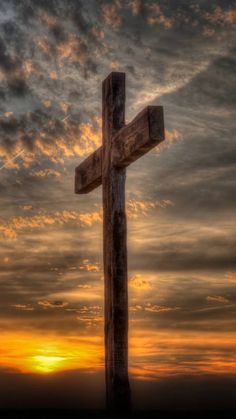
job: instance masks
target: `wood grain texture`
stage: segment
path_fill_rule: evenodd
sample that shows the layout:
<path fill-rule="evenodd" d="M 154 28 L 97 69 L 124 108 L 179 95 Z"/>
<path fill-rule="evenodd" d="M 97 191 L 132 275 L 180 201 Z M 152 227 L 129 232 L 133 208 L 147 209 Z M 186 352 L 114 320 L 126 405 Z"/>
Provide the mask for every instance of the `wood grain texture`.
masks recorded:
<path fill-rule="evenodd" d="M 164 140 L 164 130 L 163 107 L 159 106 L 149 106 L 139 113 L 133 121 L 127 125 L 123 125 L 121 129 L 118 130 L 112 139 L 111 163 L 111 167 L 126 167 Z M 102 158 L 103 152 L 102 147 L 100 147 L 79 165 L 75 170 L 75 193 L 80 194 L 88 193 L 102 184 Z"/>
<path fill-rule="evenodd" d="M 134 120 L 120 130 L 113 138 L 112 162 L 112 166 L 119 167 L 126 167 L 164 140 L 164 130 L 163 107 L 159 106 L 149 106 L 138 114 Z"/>
<path fill-rule="evenodd" d="M 79 165 L 75 170 L 75 193 L 80 194 L 88 193 L 99 186 L 102 182 L 102 147 L 100 147 Z"/>
<path fill-rule="evenodd" d="M 112 139 L 115 133 L 119 131 L 124 125 L 125 111 L 125 73 L 111 73 L 103 83 L 103 156 L 102 173 L 103 195 L 103 237 L 104 243 L 103 247 L 104 267 L 105 291 L 105 351 L 106 373 L 106 395 L 108 408 L 115 410 L 126 410 L 130 408 L 130 390 L 128 376 L 128 300 L 127 267 L 127 233 L 125 207 L 125 169 L 119 169 L 112 167 L 111 161 L 113 140 Z"/>
<path fill-rule="evenodd" d="M 146 108 L 129 124 L 125 126 L 125 73 L 112 73 L 103 81 L 103 145 L 82 162 L 75 170 L 75 193 L 88 193 L 103 183 L 103 249 L 104 271 L 105 315 L 105 354 L 106 376 L 106 393 L 107 405 L 108 409 L 128 411 L 131 406 L 130 389 L 128 375 L 128 294 L 127 271 L 127 227 L 125 209 L 125 189 L 126 167 L 134 161 L 164 140 L 164 131 L 163 110 L 162 106 L 150 106 Z"/>

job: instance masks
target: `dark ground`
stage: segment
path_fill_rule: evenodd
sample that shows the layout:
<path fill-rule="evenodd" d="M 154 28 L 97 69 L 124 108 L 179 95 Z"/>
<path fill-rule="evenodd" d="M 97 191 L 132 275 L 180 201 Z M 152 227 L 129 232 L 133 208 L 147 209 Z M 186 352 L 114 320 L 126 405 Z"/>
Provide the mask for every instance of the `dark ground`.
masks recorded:
<path fill-rule="evenodd" d="M 200 411 L 185 410 L 149 411 L 134 411 L 131 413 L 118 413 L 102 411 L 80 410 L 74 410 L 42 409 L 40 410 L 30 409 L 28 410 L 0 410 L 1 418 L 23 419 L 27 418 L 44 419 L 58 418 L 79 419 L 105 419 L 112 418 L 116 419 L 125 418 L 137 419 L 168 418 L 178 418 L 185 419 L 189 418 L 193 419 L 198 418 L 204 418 L 225 419 L 229 418 L 236 419 L 236 410 L 225 410 L 219 411 L 209 410 L 205 411 L 199 410 Z"/>
<path fill-rule="evenodd" d="M 104 398 L 105 391 L 103 374 L 94 374 L 88 378 L 86 374 L 71 372 L 39 377 L 12 373 L 1 373 L 0 378 L 0 418 L 26 419 L 28 418 L 51 419 L 55 417 L 84 419 L 129 418 L 133 419 L 154 418 L 200 418 L 236 418 L 236 375 L 229 375 L 174 376 L 152 382 L 146 381 L 131 380 L 132 397 L 134 410 L 130 413 L 116 413 L 106 412 L 104 408 L 105 403 Z"/>

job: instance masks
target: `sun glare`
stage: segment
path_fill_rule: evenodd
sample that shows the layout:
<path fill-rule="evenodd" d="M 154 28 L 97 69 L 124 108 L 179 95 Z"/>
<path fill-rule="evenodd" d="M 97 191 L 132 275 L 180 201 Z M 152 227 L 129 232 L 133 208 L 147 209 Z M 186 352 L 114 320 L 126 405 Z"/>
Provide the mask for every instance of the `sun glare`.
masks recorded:
<path fill-rule="evenodd" d="M 63 367 L 63 363 L 65 363 L 66 359 L 65 357 L 55 356 L 44 356 L 38 355 L 40 356 L 33 356 L 32 359 L 32 369 L 39 373 L 51 373 L 61 369 Z"/>
<path fill-rule="evenodd" d="M 46 336 L 15 333 L 7 333 L 2 336 L 2 340 L 6 345 L 2 345 L 1 358 L 0 368 L 2 365 L 8 368 L 17 370 L 23 373 L 50 374 L 67 370 L 86 369 L 90 371 L 96 370 L 103 367 L 103 355 L 102 338 L 98 336 L 96 337 L 70 337 Z"/>

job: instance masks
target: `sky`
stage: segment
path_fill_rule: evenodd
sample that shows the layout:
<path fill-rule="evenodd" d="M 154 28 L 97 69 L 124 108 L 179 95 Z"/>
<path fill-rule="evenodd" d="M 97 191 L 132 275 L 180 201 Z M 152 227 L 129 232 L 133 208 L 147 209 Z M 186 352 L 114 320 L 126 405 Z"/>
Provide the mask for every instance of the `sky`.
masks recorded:
<path fill-rule="evenodd" d="M 234 140 L 236 127 L 235 110 L 236 57 L 235 52 L 236 1 L 174 0 L 163 1 L 147 0 L 84 1 L 78 0 L 2 0 L 0 6 L 0 321 L 1 338 L 0 375 L 6 385 L 0 392 L 0 407 L 57 406 L 75 407 L 104 406 L 103 287 L 102 248 L 102 195 L 101 187 L 86 195 L 74 195 L 74 169 L 83 159 L 101 145 L 101 83 L 112 70 L 126 72 L 126 123 L 148 105 L 164 105 L 166 140 L 127 169 L 126 206 L 128 222 L 129 294 L 129 368 L 134 405 L 141 408 L 192 407 L 236 407 L 233 391 L 236 383 L 236 290 L 235 167 L 236 145 Z"/>

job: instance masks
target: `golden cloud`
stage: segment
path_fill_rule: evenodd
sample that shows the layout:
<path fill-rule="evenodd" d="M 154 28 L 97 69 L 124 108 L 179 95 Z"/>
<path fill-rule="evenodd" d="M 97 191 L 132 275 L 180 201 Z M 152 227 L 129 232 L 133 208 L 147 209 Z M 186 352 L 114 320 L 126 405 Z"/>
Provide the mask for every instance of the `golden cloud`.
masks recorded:
<path fill-rule="evenodd" d="M 31 172 L 30 174 L 31 176 L 40 177 L 52 176 L 56 177 L 60 177 L 61 175 L 61 173 L 60 172 L 53 169 L 47 168 L 49 169 L 46 169 L 40 170 L 36 172 Z"/>
<path fill-rule="evenodd" d="M 205 13 L 205 16 L 203 17 L 207 18 L 205 19 L 212 23 L 216 23 L 222 25 L 234 25 L 236 22 L 236 10 L 232 8 L 227 9 L 229 10 L 224 10 L 219 6 L 215 8 L 215 10 L 211 13 Z"/>
<path fill-rule="evenodd" d="M 82 263 L 79 268 L 81 270 L 85 270 L 90 272 L 94 272 L 97 273 L 102 271 L 101 267 L 99 263 L 92 263 L 88 260 L 90 259 L 84 259 L 82 262 Z"/>
<path fill-rule="evenodd" d="M 68 38 L 64 41 L 58 44 L 56 49 L 57 59 L 62 60 L 67 59 L 73 62 L 77 62 L 81 64 L 81 65 L 85 65 L 88 62 L 89 58 L 87 48 L 85 42 L 76 35 L 72 34 L 70 34 Z"/>
<path fill-rule="evenodd" d="M 54 225 L 62 225 L 71 222 L 80 222 L 81 226 L 86 226 L 90 227 L 95 223 L 102 223 L 102 207 L 101 209 L 89 212 L 81 212 L 65 210 L 63 211 L 58 211 L 54 213 L 40 212 L 34 215 L 25 217 L 21 216 L 16 216 L 9 219 L 6 221 L 0 218 L 0 232 L 6 237 L 11 239 L 16 238 L 18 232 L 29 229 L 38 229 Z M 171 200 L 149 201 L 129 200 L 127 203 L 127 215 L 129 219 L 135 219 L 142 215 L 146 216 L 151 209 L 164 208 L 175 205 Z M 85 261 L 82 265 L 80 269 L 89 270 L 95 269 L 99 272 L 99 266 L 91 263 L 86 258 Z M 44 176 L 45 173 L 41 172 L 38 176 Z M 33 209 L 29 206 L 26 206 L 27 209 Z M 46 172 L 47 174 L 51 172 Z"/>
<path fill-rule="evenodd" d="M 50 100 L 47 100 L 43 101 L 44 108 L 45 107 L 48 109 L 52 107 L 52 102 Z"/>
<path fill-rule="evenodd" d="M 119 71 L 120 69 L 120 63 L 118 62 L 111 62 L 110 67 L 112 71 Z"/>
<path fill-rule="evenodd" d="M 79 316 L 77 316 L 77 320 L 78 320 L 84 323 L 86 327 L 96 327 L 101 323 L 103 322 L 104 318 L 102 311 L 102 307 L 98 305 L 93 305 L 95 306 L 84 306 L 77 310 L 77 314 L 79 314 Z"/>
<path fill-rule="evenodd" d="M 57 23 L 57 19 L 56 17 L 49 14 L 45 12 L 41 12 L 40 14 L 40 18 L 44 24 L 46 24 L 50 27 L 52 27 L 56 25 Z"/>
<path fill-rule="evenodd" d="M 104 20 L 106 24 L 110 26 L 114 29 L 121 27 L 122 23 L 122 18 L 119 14 L 119 10 L 121 9 L 121 6 L 119 1 L 115 1 L 112 3 L 107 3 L 102 5 L 102 15 Z"/>
<path fill-rule="evenodd" d="M 14 143 L 13 141 L 10 149 L 4 143 L 0 144 L 0 157 L 3 161 L 5 166 L 9 169 L 14 168 L 19 168 L 19 164 L 15 159 L 18 154 L 23 162 L 24 167 L 28 167 L 35 161 L 35 157 L 41 155 L 46 157 L 54 163 L 64 164 L 64 159 L 75 156 L 85 156 L 91 153 L 101 145 L 101 118 L 95 117 L 93 120 L 93 124 L 89 123 L 79 123 L 67 120 L 62 123 L 65 129 L 65 136 L 59 136 L 55 131 L 55 134 L 48 138 L 47 130 L 53 130 L 56 125 L 56 121 L 49 121 L 48 125 L 40 132 L 32 132 L 27 135 L 31 137 L 34 147 L 34 151 L 30 151 L 25 148 L 24 135 L 23 131 L 18 133 L 18 138 Z"/>
<path fill-rule="evenodd" d="M 67 306 L 68 304 L 67 302 L 59 301 L 52 301 L 44 300 L 40 300 L 39 302 L 38 300 L 38 305 L 44 308 L 44 309 L 59 308 L 63 308 Z"/>
<path fill-rule="evenodd" d="M 208 296 L 206 297 L 207 301 L 213 302 L 228 303 L 229 303 L 229 300 L 223 296 L 219 295 L 211 295 L 213 296 Z"/>
<path fill-rule="evenodd" d="M 146 216 L 148 211 L 159 208 L 165 208 L 169 206 L 173 206 L 175 204 L 170 200 L 150 201 L 134 200 L 132 199 L 127 202 L 127 212 L 128 218 L 132 219 L 136 219 L 138 216 L 142 215 Z"/>
<path fill-rule="evenodd" d="M 34 311 L 34 308 L 32 306 L 23 304 L 15 304 L 11 306 L 13 307 L 20 310 L 25 311 Z"/>
<path fill-rule="evenodd" d="M 8 111 L 10 112 L 4 112 L 3 116 L 6 118 L 9 118 L 13 116 L 13 112 L 12 112 Z"/>
<path fill-rule="evenodd" d="M 44 36 L 42 37 L 37 37 L 35 38 L 35 42 L 36 46 L 44 52 L 44 53 L 49 55 L 50 51 L 50 49 L 48 41 L 46 37 Z"/>
<path fill-rule="evenodd" d="M 81 223 L 81 225 L 90 226 L 94 223 L 101 222 L 101 212 L 95 211 L 93 212 L 83 213 L 72 211 L 64 211 L 52 213 L 48 213 L 42 212 L 32 216 L 24 217 L 20 216 L 16 217 L 13 217 L 6 222 L 0 219 L 0 232 L 6 237 L 12 239 L 17 237 L 18 232 L 23 231 L 29 229 L 38 229 L 43 228 L 47 226 L 58 225 L 62 225 L 71 222 L 76 221 Z"/>
<path fill-rule="evenodd" d="M 140 13 L 141 5 L 141 4 L 140 0 L 130 0 L 128 4 L 128 6 L 131 10 L 133 15 L 136 16 Z"/>
<path fill-rule="evenodd" d="M 31 75 L 36 73 L 37 72 L 34 64 L 32 60 L 30 59 L 28 59 L 24 61 L 23 67 L 23 71 L 26 78 L 30 77 Z"/>
<path fill-rule="evenodd" d="M 99 28 L 95 26 L 96 27 L 93 27 L 91 31 L 94 37 L 98 39 L 102 39 L 104 38 L 104 34 L 103 30 L 102 30 Z"/>
<path fill-rule="evenodd" d="M 65 101 L 60 101 L 60 106 L 64 113 L 67 114 L 70 108 L 70 103 L 69 103 Z"/>
<path fill-rule="evenodd" d="M 31 205 L 24 205 L 20 207 L 21 209 L 25 211 L 29 211 L 33 209 L 33 206 Z"/>
<path fill-rule="evenodd" d="M 153 331 L 135 328 L 131 331 L 130 342 L 130 373 L 140 380 L 156 380 L 160 378 L 178 374 L 190 374 L 194 375 L 199 374 L 235 374 L 236 370 L 236 365 L 234 351 L 236 340 L 236 334 L 233 332 L 226 332 L 196 331 L 183 331 L 173 330 L 159 331 L 157 330 Z M 161 359 L 163 362 L 156 362 Z"/>
<path fill-rule="evenodd" d="M 175 129 L 171 130 L 169 130 L 165 129 L 165 141 L 161 143 L 156 147 L 152 150 L 152 153 L 157 154 L 161 154 L 162 151 L 172 146 L 172 144 L 183 140 L 183 136 L 181 132 Z"/>
<path fill-rule="evenodd" d="M 236 283 L 236 273 L 232 272 L 228 272 L 225 274 L 225 278 L 231 282 Z"/>
<path fill-rule="evenodd" d="M 49 77 L 53 80 L 57 80 L 58 76 L 56 71 L 52 71 L 49 73 Z"/>
<path fill-rule="evenodd" d="M 148 8 L 149 14 L 147 18 L 147 23 L 151 26 L 158 25 L 162 25 L 165 29 L 169 29 L 173 27 L 174 21 L 173 19 L 169 18 L 163 14 L 159 5 L 155 3 L 151 3 L 153 4 L 148 5 Z"/>
<path fill-rule="evenodd" d="M 183 139 L 183 135 L 178 130 L 174 129 L 172 131 L 166 130 L 165 131 L 165 135 L 167 142 L 172 143 L 170 142 L 179 141 Z"/>
<path fill-rule="evenodd" d="M 130 311 L 135 312 L 148 312 L 155 313 L 168 312 L 175 311 L 181 309 L 178 307 L 170 307 L 157 305 L 155 304 L 147 303 L 144 305 L 135 305 L 130 307 Z"/>
<path fill-rule="evenodd" d="M 149 289 L 150 287 L 150 281 L 145 280 L 140 274 L 137 274 L 135 275 L 129 279 L 129 284 L 132 288 L 139 289 Z"/>

